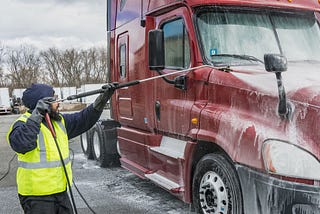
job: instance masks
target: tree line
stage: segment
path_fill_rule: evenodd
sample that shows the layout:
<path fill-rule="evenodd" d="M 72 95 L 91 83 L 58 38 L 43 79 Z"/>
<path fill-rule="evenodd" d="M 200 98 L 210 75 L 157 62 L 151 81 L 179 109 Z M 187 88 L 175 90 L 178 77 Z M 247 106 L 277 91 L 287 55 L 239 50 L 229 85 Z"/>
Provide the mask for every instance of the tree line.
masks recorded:
<path fill-rule="evenodd" d="M 51 48 L 40 51 L 32 46 L 26 45 L 21 46 L 18 48 L 9 48 L 0 45 L 0 87 L 7 87 L 11 90 L 15 88 L 25 88 L 36 82 L 49 84 L 55 87 L 61 87 L 72 86 L 79 87 L 83 84 L 98 83 L 102 83 L 108 81 L 106 72 L 107 66 L 107 53 L 105 47 L 94 47 L 87 49 L 76 49 L 74 48 L 62 50 L 55 48 Z"/>

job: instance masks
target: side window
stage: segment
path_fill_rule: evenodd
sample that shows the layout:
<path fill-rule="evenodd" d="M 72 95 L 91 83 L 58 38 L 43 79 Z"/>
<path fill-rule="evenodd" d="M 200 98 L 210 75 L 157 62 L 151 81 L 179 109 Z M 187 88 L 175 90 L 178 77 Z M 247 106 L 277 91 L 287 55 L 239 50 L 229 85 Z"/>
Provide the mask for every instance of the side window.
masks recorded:
<path fill-rule="evenodd" d="M 189 40 L 185 25 L 182 18 L 165 23 L 162 27 L 164 34 L 165 57 L 165 66 L 169 68 L 188 68 L 190 64 L 190 51 Z"/>
<path fill-rule="evenodd" d="M 126 76 L 126 44 L 121 44 L 119 48 L 119 66 L 120 78 L 125 78 Z"/>

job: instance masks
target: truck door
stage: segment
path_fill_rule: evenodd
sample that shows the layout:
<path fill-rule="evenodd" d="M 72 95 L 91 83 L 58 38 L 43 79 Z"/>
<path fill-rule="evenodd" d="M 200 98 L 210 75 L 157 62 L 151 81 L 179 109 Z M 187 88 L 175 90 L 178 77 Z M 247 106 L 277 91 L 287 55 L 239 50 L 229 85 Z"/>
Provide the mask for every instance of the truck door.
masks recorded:
<path fill-rule="evenodd" d="M 189 131 L 190 117 L 190 112 L 194 102 L 194 94 L 191 89 L 184 90 L 176 88 L 173 84 L 168 83 L 162 79 L 158 79 L 154 84 L 155 90 L 155 116 L 157 130 L 164 133 L 171 133 L 180 135 L 184 135 Z M 158 27 L 164 31 L 165 53 L 165 68 L 162 73 L 168 73 L 188 68 L 192 65 L 191 58 L 190 37 L 187 23 L 190 21 L 185 19 L 183 14 L 188 14 L 187 9 L 183 7 L 184 8 L 179 8 L 157 19 L 157 23 L 161 23 Z M 181 74 L 169 76 L 168 79 L 172 80 Z"/>
<path fill-rule="evenodd" d="M 124 34 L 119 35 L 117 41 L 117 53 L 115 53 L 119 56 L 115 57 L 118 59 L 117 64 L 118 64 L 117 68 L 119 69 L 117 73 L 117 81 L 120 83 L 129 81 L 128 80 L 128 34 L 126 33 L 122 33 Z M 119 119 L 124 118 L 132 118 L 132 104 L 131 99 L 130 92 L 127 87 L 122 89 L 117 92 L 117 96 Z"/>
<path fill-rule="evenodd" d="M 182 194 L 187 182 L 184 178 L 187 173 L 184 168 L 189 160 L 190 149 L 194 143 L 190 142 L 190 138 L 197 134 L 198 126 L 191 122 L 191 118 L 199 118 L 200 112 L 195 104 L 199 100 L 205 98 L 198 95 L 206 94 L 204 75 L 203 68 L 186 73 L 176 74 L 168 77 L 169 81 L 184 75 L 187 77 L 186 89 L 177 88 L 177 84 L 158 79 L 154 82 L 154 102 L 156 133 L 162 136 L 160 145 L 156 147 L 150 147 L 149 152 L 149 168 L 154 172 L 145 176 L 167 189 L 171 191 L 178 191 Z M 156 25 L 158 29 L 162 29 L 164 34 L 165 69 L 161 72 L 167 74 L 180 70 L 184 70 L 195 66 L 197 61 L 195 56 L 196 44 L 190 16 L 187 8 L 181 7 L 156 18 Z M 197 51 L 196 56 L 200 55 Z"/>

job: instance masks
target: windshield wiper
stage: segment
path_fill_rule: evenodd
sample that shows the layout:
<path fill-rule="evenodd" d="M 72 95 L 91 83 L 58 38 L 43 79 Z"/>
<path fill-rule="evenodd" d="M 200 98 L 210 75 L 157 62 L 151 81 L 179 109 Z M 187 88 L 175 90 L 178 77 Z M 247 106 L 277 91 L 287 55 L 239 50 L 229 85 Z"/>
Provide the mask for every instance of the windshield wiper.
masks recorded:
<path fill-rule="evenodd" d="M 229 57 L 242 59 L 250 61 L 254 61 L 259 62 L 263 64 L 265 63 L 261 60 L 253 56 L 248 55 L 244 55 L 230 54 L 216 54 L 211 56 L 212 57 L 217 57 L 215 56 L 220 57 L 218 56 L 223 57 Z"/>

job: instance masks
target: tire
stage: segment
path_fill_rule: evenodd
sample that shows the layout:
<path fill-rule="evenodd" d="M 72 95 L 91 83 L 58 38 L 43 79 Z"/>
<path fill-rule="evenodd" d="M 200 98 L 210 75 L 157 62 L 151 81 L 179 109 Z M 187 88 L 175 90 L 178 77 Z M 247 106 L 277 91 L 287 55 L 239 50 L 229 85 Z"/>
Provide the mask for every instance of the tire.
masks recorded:
<path fill-rule="evenodd" d="M 92 130 L 92 142 L 93 156 L 94 158 L 97 162 L 99 166 L 104 167 L 108 167 L 118 165 L 118 155 L 116 154 L 109 154 L 106 148 L 106 144 L 108 143 L 104 136 L 102 127 L 100 123 L 96 123 Z"/>
<path fill-rule="evenodd" d="M 196 212 L 206 214 L 204 213 L 231 214 L 243 214 L 243 203 L 239 179 L 235 169 L 228 159 L 224 155 L 212 153 L 204 156 L 198 163 L 194 174 L 193 181 L 192 191 L 193 197 L 193 204 Z"/>
<path fill-rule="evenodd" d="M 104 150 L 103 141 L 103 137 L 101 132 L 101 128 L 99 124 L 97 123 L 92 129 L 92 136 L 91 134 L 92 142 L 92 148 L 94 160 L 98 161 L 99 163 L 101 155 L 103 148 Z"/>
<path fill-rule="evenodd" d="M 90 135 L 90 130 L 86 132 L 81 134 L 80 137 L 80 141 L 82 150 L 85 155 L 88 159 L 93 159 L 92 145 L 91 145 L 92 143 Z"/>
<path fill-rule="evenodd" d="M 13 114 L 20 114 L 20 112 L 18 108 L 13 108 L 12 111 Z"/>

